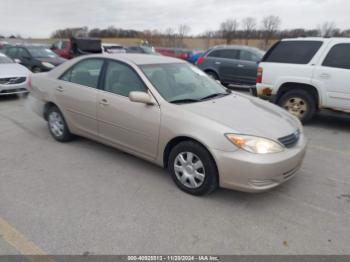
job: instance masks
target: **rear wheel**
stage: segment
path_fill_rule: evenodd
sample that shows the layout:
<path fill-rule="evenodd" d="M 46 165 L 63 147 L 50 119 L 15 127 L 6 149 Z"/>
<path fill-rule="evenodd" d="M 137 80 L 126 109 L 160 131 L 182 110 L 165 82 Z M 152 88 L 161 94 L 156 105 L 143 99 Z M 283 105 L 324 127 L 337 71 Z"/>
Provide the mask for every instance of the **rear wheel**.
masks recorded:
<path fill-rule="evenodd" d="M 67 142 L 72 140 L 73 136 L 70 132 L 67 125 L 65 120 L 61 112 L 56 106 L 53 106 L 49 108 L 47 115 L 48 123 L 48 127 L 50 132 L 54 139 L 60 142 Z"/>
<path fill-rule="evenodd" d="M 285 109 L 292 114 L 299 118 L 303 123 L 307 123 L 312 119 L 316 112 L 316 102 L 315 98 L 311 94 L 304 90 L 298 89 L 288 91 L 284 94 L 281 97 L 278 101 L 278 105 Z"/>
<path fill-rule="evenodd" d="M 175 183 L 182 191 L 194 195 L 201 195 L 208 194 L 215 190 L 218 186 L 218 174 L 215 162 L 208 151 L 201 145 L 192 141 L 184 141 L 174 147 L 170 153 L 168 165 L 169 170 Z"/>

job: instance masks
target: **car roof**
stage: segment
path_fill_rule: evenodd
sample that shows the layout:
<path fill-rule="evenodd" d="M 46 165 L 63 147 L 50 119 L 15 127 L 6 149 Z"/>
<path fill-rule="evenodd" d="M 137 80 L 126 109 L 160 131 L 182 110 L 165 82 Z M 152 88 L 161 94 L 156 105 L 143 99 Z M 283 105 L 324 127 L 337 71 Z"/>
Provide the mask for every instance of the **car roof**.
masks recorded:
<path fill-rule="evenodd" d="M 350 38 L 338 38 L 334 37 L 330 38 L 318 37 L 299 37 L 297 38 L 287 38 L 280 40 L 283 41 L 314 41 L 331 42 L 349 42 L 350 40 Z"/>
<path fill-rule="evenodd" d="M 119 53 L 117 54 L 108 54 L 92 55 L 88 55 L 91 57 L 98 57 L 114 59 L 123 61 L 131 63 L 137 65 L 145 65 L 158 64 L 179 63 L 186 63 L 185 61 L 178 59 L 159 55 L 139 54 L 123 53 Z M 87 57 L 88 56 L 83 56 L 83 57 Z"/>
<path fill-rule="evenodd" d="M 213 47 L 212 46 L 211 50 L 218 49 L 232 49 L 232 48 L 244 50 L 259 50 L 258 48 L 249 46 L 241 45 L 218 45 Z"/>

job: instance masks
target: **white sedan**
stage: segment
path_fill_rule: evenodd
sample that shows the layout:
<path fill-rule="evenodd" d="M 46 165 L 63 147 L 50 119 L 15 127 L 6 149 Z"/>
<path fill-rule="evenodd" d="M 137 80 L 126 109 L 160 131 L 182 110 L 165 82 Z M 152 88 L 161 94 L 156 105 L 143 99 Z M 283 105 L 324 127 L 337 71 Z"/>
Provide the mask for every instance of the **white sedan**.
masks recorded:
<path fill-rule="evenodd" d="M 11 59 L 4 54 L 0 53 L 0 95 L 21 94 L 28 92 L 27 88 L 29 79 L 30 71 L 25 67 L 21 65 L 16 63 Z"/>

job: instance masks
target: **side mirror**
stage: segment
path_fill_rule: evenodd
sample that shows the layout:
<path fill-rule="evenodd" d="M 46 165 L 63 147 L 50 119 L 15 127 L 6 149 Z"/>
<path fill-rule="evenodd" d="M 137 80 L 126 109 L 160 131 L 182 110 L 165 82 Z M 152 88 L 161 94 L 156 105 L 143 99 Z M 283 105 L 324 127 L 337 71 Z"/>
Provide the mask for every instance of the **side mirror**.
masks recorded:
<path fill-rule="evenodd" d="M 15 63 L 21 63 L 21 60 L 17 58 L 13 59 Z"/>
<path fill-rule="evenodd" d="M 153 99 L 152 98 L 148 93 L 144 92 L 137 91 L 133 91 L 129 93 L 129 97 L 130 101 L 138 103 L 143 103 L 149 105 L 153 105 L 154 103 Z"/>

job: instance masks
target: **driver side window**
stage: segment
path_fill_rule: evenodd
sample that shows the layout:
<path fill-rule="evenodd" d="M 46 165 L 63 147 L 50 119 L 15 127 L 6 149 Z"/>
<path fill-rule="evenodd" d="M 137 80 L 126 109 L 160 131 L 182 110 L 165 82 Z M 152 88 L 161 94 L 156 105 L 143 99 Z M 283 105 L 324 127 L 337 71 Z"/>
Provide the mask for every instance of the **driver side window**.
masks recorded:
<path fill-rule="evenodd" d="M 253 53 L 249 51 L 241 50 L 240 53 L 240 60 L 242 60 L 254 62 L 258 62 L 259 60 L 259 58 Z"/>
<path fill-rule="evenodd" d="M 128 66 L 119 62 L 109 61 L 108 64 L 104 84 L 104 90 L 115 94 L 123 96 L 128 97 L 130 92 L 134 91 L 138 91 L 147 92 L 147 88 L 143 82 L 134 70 Z"/>

